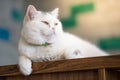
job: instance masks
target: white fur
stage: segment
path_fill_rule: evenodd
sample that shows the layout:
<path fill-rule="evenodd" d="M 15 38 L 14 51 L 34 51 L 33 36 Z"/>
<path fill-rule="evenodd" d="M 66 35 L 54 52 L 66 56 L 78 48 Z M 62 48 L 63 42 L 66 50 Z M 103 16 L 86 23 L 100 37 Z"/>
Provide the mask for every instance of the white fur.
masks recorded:
<path fill-rule="evenodd" d="M 32 70 L 32 61 L 36 62 L 37 61 L 49 61 L 65 59 L 83 58 L 86 57 L 103 56 L 107 55 L 107 54 L 96 47 L 88 42 L 77 37 L 71 34 L 64 32 L 63 32 L 61 23 L 58 19 L 58 9 L 56 9 L 51 12 L 46 12 L 46 13 L 39 11 L 36 10 L 34 6 L 30 5 L 27 10 L 23 25 L 23 28 L 21 32 L 21 36 L 19 44 L 19 51 L 20 55 L 19 64 L 21 72 L 25 75 L 27 75 L 31 74 Z M 41 44 L 47 43 L 46 42 L 51 44 L 47 46 L 41 46 Z M 46 21 L 50 24 L 48 25 L 46 24 L 41 21 Z M 55 30 L 51 29 L 54 28 Z M 57 25 L 54 24 L 57 23 Z"/>

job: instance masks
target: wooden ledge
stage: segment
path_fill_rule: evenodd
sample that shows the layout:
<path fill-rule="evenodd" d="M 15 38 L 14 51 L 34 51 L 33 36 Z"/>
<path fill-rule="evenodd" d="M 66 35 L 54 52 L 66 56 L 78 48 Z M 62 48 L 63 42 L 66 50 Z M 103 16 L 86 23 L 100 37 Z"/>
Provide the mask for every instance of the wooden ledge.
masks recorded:
<path fill-rule="evenodd" d="M 115 55 L 111 56 L 98 57 L 88 58 L 77 59 L 67 60 L 55 61 L 45 62 L 41 62 L 33 63 L 33 73 L 31 74 L 46 73 L 59 72 L 74 71 L 87 70 L 98 69 L 102 68 L 111 69 L 120 69 L 120 55 Z M 21 75 L 21 73 L 20 73 L 17 65 L 10 65 L 6 66 L 0 66 L 0 76 L 12 76 Z"/>

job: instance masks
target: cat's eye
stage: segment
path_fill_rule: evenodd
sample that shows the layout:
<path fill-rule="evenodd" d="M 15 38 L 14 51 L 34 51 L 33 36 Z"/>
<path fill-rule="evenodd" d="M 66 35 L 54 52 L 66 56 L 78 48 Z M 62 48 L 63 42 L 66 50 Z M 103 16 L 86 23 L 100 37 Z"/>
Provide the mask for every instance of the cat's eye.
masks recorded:
<path fill-rule="evenodd" d="M 47 25 L 48 25 L 50 24 L 46 21 L 40 21 Z"/>
<path fill-rule="evenodd" d="M 53 24 L 56 26 L 59 24 L 57 23 Z"/>

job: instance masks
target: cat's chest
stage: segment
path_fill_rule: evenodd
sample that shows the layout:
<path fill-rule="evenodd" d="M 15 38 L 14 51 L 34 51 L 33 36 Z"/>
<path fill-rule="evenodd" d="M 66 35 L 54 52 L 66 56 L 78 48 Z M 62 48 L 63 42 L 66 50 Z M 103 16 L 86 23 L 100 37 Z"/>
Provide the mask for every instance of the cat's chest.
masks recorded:
<path fill-rule="evenodd" d="M 50 61 L 55 59 L 57 59 L 55 58 L 59 56 L 59 52 L 56 47 L 52 46 L 43 47 L 45 46 L 41 47 L 36 47 L 34 48 L 35 50 L 36 51 L 32 53 L 28 56 L 34 61 Z"/>

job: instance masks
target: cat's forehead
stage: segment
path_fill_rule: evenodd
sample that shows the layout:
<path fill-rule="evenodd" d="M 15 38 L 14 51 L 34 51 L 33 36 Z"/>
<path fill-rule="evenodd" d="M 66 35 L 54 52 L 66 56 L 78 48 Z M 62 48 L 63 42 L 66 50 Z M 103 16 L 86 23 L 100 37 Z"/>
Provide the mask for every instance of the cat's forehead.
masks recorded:
<path fill-rule="evenodd" d="M 39 18 L 41 20 L 51 20 L 49 21 L 54 20 L 59 20 L 57 18 L 53 16 L 50 12 L 42 12 L 38 11 L 36 18 Z"/>

